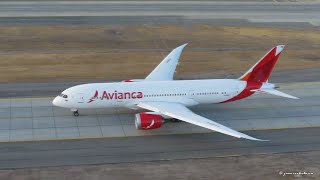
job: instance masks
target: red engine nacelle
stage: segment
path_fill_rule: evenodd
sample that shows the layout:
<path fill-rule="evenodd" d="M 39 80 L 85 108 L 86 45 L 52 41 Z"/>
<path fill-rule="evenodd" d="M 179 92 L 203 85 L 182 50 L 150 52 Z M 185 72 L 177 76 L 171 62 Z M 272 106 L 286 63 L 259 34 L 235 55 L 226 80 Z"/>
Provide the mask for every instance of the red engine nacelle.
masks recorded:
<path fill-rule="evenodd" d="M 142 130 L 146 130 L 160 128 L 163 122 L 163 119 L 161 115 L 153 114 L 143 113 L 139 113 L 135 115 L 135 125 L 137 129 Z"/>

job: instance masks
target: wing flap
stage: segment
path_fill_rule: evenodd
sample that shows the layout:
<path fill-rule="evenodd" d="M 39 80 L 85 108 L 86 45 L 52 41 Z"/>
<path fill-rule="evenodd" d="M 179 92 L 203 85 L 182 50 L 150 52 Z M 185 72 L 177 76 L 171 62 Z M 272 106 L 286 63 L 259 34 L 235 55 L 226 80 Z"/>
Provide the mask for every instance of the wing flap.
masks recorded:
<path fill-rule="evenodd" d="M 267 141 L 255 138 L 234 130 L 208 119 L 198 115 L 194 113 L 190 110 L 181 104 L 176 103 L 160 102 L 142 102 L 136 105 L 138 106 L 145 109 L 163 114 L 192 124 L 212 130 L 238 138 L 243 138 L 251 140 L 262 141 Z"/>

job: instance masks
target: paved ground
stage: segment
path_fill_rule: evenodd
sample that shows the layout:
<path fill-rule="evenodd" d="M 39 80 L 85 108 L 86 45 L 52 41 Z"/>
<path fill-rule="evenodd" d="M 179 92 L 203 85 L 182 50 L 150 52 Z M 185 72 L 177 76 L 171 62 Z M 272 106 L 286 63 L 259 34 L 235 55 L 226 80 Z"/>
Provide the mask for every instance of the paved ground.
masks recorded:
<path fill-rule="evenodd" d="M 209 23 L 229 25 L 256 25 L 283 27 L 318 28 L 320 24 L 319 2 L 315 1 L 306 3 L 297 2 L 293 3 L 283 2 L 233 2 L 235 1 L 224 2 L 204 1 L 184 2 L 180 1 L 176 2 L 137 2 L 133 1 L 127 2 L 105 2 L 101 1 L 83 2 L 85 1 L 77 2 L 78 1 L 64 2 L 51 1 L 49 2 L 0 2 L 0 24 L 81 24 L 105 24 L 160 23 L 178 24 L 191 23 Z"/>
<path fill-rule="evenodd" d="M 10 179 L 14 180 L 27 179 L 69 180 L 70 179 L 85 180 L 89 179 L 91 180 L 108 179 L 127 180 L 129 176 L 131 180 L 143 180 L 158 179 L 162 180 L 175 179 L 187 179 L 191 180 L 198 179 L 204 180 L 206 179 L 210 180 L 214 179 L 221 180 L 245 180 L 252 179 L 273 180 L 278 179 L 282 180 L 286 179 L 291 180 L 295 179 L 302 180 L 317 180 L 320 176 L 320 151 L 306 151 L 302 152 L 298 152 L 256 154 L 237 156 L 201 158 L 170 160 L 143 162 L 124 163 L 89 165 L 69 166 L 30 168 L 16 169 L 0 170 L 0 179 Z M 198 138 L 207 138 L 200 135 Z M 221 143 L 216 145 L 220 147 Z M 212 144 L 212 141 L 207 142 Z M 196 141 L 199 139 L 193 139 Z"/>
<path fill-rule="evenodd" d="M 53 107 L 51 103 L 52 98 L 7 98 L 0 100 L 0 141 L 14 141 L 35 140 L 80 138 L 101 137 L 120 137 L 185 133 L 194 133 L 209 132 L 211 131 L 186 123 L 166 123 L 162 128 L 150 131 L 139 131 L 134 128 L 134 111 L 130 111 L 123 109 L 116 109 L 108 110 L 104 109 L 88 110 L 80 110 L 81 117 L 74 117 L 68 109 Z M 293 100 L 264 95 L 255 96 L 238 102 L 215 105 L 204 105 L 193 108 L 195 112 L 235 129 L 240 130 L 274 129 L 300 127 L 316 127 L 320 126 L 320 111 L 319 107 L 320 94 L 319 90 L 320 83 L 316 82 L 309 83 L 287 84 L 282 84 L 282 90 L 288 93 L 301 98 L 300 100 Z M 262 136 L 257 138 L 266 139 Z"/>
<path fill-rule="evenodd" d="M 265 179 L 304 179 L 319 179 L 319 151 L 309 151 L 307 152 L 271 154 L 246 155 L 242 156 L 220 157 L 197 159 L 144 162 L 125 163 L 117 164 L 108 164 L 80 166 L 70 166 L 39 168 L 16 169 L 0 170 L 0 178 L 18 180 L 23 178 L 28 179 L 37 179 L 66 180 L 71 179 L 86 180 L 111 179 L 126 180 L 129 176 L 131 180 L 157 179 L 161 179 L 165 180 L 170 179 L 207 179 L 211 180 L 214 176 L 214 179 L 232 180 Z M 289 173 L 298 173 L 297 175 Z"/>
<path fill-rule="evenodd" d="M 320 151 L 320 133 L 319 128 L 303 128 L 301 129 L 287 129 L 259 131 L 247 131 L 248 134 L 259 137 L 264 137 L 271 140 L 267 142 L 261 142 L 245 140 L 240 140 L 216 133 L 198 134 L 170 135 L 166 136 L 115 138 L 92 139 L 76 140 L 52 141 L 23 142 L 11 143 L 1 143 L 0 156 L 0 169 L 20 168 L 54 166 L 71 165 L 105 164 L 114 163 L 131 163 L 155 161 L 165 161 L 181 159 L 191 159 L 217 157 L 239 156 L 253 154 L 266 154 L 296 152 Z"/>

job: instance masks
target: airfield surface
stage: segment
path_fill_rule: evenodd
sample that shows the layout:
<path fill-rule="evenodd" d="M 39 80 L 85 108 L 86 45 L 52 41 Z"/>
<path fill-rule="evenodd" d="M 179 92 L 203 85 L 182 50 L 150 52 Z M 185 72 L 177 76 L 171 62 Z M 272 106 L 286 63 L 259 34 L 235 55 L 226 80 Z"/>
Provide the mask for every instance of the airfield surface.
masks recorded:
<path fill-rule="evenodd" d="M 168 134 L 191 133 L 212 132 L 209 130 L 186 123 L 166 123 L 159 129 L 148 131 L 136 130 L 134 124 L 134 113 L 138 113 L 138 111 L 131 111 L 124 109 L 114 109 L 108 110 L 104 109 L 84 110 L 79 109 L 81 116 L 75 118 L 69 109 L 54 107 L 51 102 L 53 98 L 6 98 L 0 100 L 0 141 L 13 141 L 36 140 L 86 138 L 101 137 L 123 137 Z M 320 116 L 320 90 L 319 92 L 320 83 L 316 82 L 304 83 L 283 84 L 283 91 L 301 98 L 297 100 L 284 99 L 273 96 L 265 95 L 256 95 L 250 98 L 237 102 L 222 104 L 203 105 L 193 108 L 194 111 L 217 122 L 240 131 L 249 130 L 278 129 L 287 128 L 310 127 L 320 127 L 320 123 L 318 120 Z M 262 136 L 258 138 L 264 139 Z"/>
<path fill-rule="evenodd" d="M 267 142 L 259 142 L 237 139 L 218 133 L 213 133 L 209 130 L 185 123 L 177 123 L 167 122 L 162 128 L 148 131 L 136 130 L 134 124 L 134 112 L 122 109 L 108 110 L 103 109 L 93 110 L 80 110 L 81 116 L 77 117 L 72 116 L 69 110 L 51 106 L 51 98 L 9 98 L 0 100 L 0 110 L 1 114 L 0 125 L 0 138 L 2 142 L 2 147 L 0 159 L 2 169 L 13 168 L 48 166 L 133 162 L 180 159 L 213 157 L 254 154 L 305 151 L 316 151 L 320 149 L 318 134 L 320 111 L 320 94 L 319 89 L 320 83 L 316 82 L 293 83 L 280 84 L 282 91 L 299 97 L 299 100 L 285 99 L 267 95 L 254 96 L 235 103 L 203 105 L 193 108 L 194 112 L 237 130 L 242 131 L 258 138 L 271 140 Z M 156 141 L 154 145 L 149 145 Z M 183 138 L 186 142 L 182 143 Z"/>

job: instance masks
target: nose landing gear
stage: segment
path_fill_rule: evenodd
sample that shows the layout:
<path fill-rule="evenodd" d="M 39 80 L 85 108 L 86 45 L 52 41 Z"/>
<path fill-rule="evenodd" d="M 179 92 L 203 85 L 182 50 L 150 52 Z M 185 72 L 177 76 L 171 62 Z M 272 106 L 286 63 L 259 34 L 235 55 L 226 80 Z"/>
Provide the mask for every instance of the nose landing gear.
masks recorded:
<path fill-rule="evenodd" d="M 79 113 L 77 109 L 71 109 L 71 111 L 72 111 L 74 116 L 79 116 Z"/>

